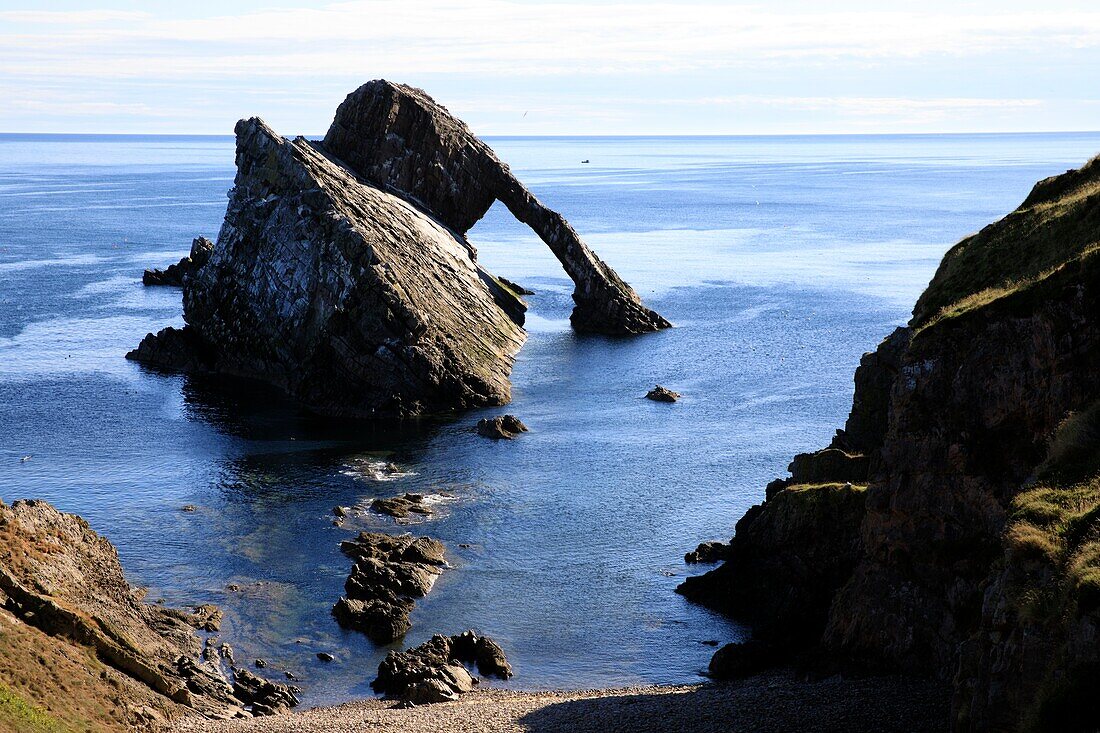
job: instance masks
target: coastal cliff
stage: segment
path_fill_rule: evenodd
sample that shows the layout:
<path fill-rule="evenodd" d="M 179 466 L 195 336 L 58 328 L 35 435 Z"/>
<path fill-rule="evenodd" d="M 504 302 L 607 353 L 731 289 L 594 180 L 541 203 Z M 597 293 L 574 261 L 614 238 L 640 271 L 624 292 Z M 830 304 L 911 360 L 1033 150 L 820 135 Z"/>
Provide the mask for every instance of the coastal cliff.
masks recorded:
<path fill-rule="evenodd" d="M 654 331 L 671 325 L 644 305 L 631 287 L 591 252 L 564 218 L 543 206 L 468 128 L 420 90 L 377 80 L 354 91 L 340 107 L 325 141 L 285 140 L 257 118 L 239 121 L 235 129 L 237 173 L 218 241 L 178 279 L 183 289 L 185 327 L 148 335 L 127 357 L 159 368 L 213 372 L 258 379 L 277 386 L 316 413 L 345 417 L 398 417 L 508 403 L 513 357 L 524 342 L 524 304 L 515 290 L 483 269 L 464 234 L 498 198 L 545 240 L 576 284 L 572 322 L 576 330 L 622 335 Z"/>
<path fill-rule="evenodd" d="M 765 501 L 739 521 L 727 564 L 680 587 L 688 597 L 757 621 L 757 634 L 790 650 L 821 651 L 831 665 L 852 669 L 903 672 L 954 681 L 954 718 L 958 730 L 1093 730 L 1100 722 L 1093 698 L 1099 677 L 1100 499 L 1100 422 L 1098 414 L 1100 361 L 1100 163 L 1094 160 L 1079 170 L 1040 182 L 1018 210 L 950 249 L 909 322 L 860 363 L 851 418 L 828 449 L 794 459 L 791 478 L 772 483 Z"/>
<path fill-rule="evenodd" d="M 143 602 L 143 592 L 127 584 L 115 548 L 75 515 L 61 513 L 45 502 L 29 500 L 0 505 L 0 677 L 0 731 L 118 731 L 150 728 L 172 720 L 247 717 L 284 710 L 297 702 L 287 686 L 260 680 L 265 695 L 251 695 L 241 676 L 248 672 L 235 671 L 234 684 L 226 679 L 220 660 L 206 660 L 196 627 L 213 628 L 220 614 L 214 606 L 200 606 L 192 613 Z"/>

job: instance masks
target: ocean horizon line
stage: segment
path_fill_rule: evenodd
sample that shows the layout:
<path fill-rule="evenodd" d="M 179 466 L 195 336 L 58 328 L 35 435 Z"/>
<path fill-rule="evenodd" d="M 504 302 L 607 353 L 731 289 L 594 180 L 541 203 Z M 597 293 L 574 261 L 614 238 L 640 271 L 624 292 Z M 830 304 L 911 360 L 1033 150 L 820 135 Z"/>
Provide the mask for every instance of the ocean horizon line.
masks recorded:
<path fill-rule="evenodd" d="M 745 133 L 701 134 L 604 134 L 536 135 L 488 134 L 479 136 L 485 139 L 510 140 L 622 140 L 687 139 L 799 139 L 822 138 L 864 139 L 871 138 L 916 138 L 1017 137 L 1062 135 L 1100 135 L 1098 130 L 1007 131 L 957 132 L 862 132 L 840 133 Z M 35 141 L 74 142 L 164 140 L 235 140 L 235 134 L 193 133 L 84 133 L 0 132 L 0 142 Z M 324 134 L 305 134 L 306 139 L 323 140 Z M 287 138 L 299 137 L 294 135 Z"/>

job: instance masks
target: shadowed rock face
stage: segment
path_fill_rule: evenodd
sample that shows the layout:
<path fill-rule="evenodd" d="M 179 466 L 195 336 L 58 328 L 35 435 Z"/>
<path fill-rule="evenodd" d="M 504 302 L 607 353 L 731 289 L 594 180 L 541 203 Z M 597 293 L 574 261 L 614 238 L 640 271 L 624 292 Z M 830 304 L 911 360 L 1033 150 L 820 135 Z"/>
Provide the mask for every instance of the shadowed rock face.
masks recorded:
<path fill-rule="evenodd" d="M 459 234 L 465 234 L 498 199 L 522 222 L 531 227 L 550 247 L 576 285 L 571 323 L 579 331 L 613 334 L 634 334 L 670 327 L 668 321 L 643 305 L 634 290 L 586 246 L 564 217 L 546 207 L 514 177 L 508 167 L 460 121 L 421 90 L 377 79 L 362 86 L 344 99 L 324 140 L 324 148 L 362 177 L 416 203 Z"/>
<path fill-rule="evenodd" d="M 401 199 L 360 181 L 302 137 L 288 142 L 256 118 L 237 123 L 237 175 L 218 243 L 208 263 L 193 276 L 184 293 L 185 320 L 215 355 L 215 371 L 265 379 L 281 387 L 317 411 L 338 416 L 413 415 L 425 409 L 463 408 L 507 403 L 510 393 L 508 374 L 525 334 L 498 302 L 510 298 L 512 306 L 523 307 L 478 267 L 467 244 Z"/>

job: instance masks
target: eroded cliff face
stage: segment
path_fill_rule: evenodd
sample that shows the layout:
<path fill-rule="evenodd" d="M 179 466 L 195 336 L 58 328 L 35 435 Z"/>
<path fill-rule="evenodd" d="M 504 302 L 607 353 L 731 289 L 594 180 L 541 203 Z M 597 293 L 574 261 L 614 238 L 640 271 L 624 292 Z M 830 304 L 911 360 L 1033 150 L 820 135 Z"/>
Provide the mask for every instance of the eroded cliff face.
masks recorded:
<path fill-rule="evenodd" d="M 237 174 L 219 239 L 205 262 L 195 261 L 182 278 L 186 327 L 148 335 L 127 357 L 155 367 L 187 371 L 210 371 L 259 379 L 282 388 L 308 408 L 321 414 L 364 418 L 409 416 L 506 403 L 510 397 L 509 376 L 514 356 L 526 338 L 522 326 L 526 308 L 516 291 L 481 268 L 464 234 L 498 198 L 545 240 L 576 284 L 572 322 L 577 331 L 635 335 L 671 325 L 642 304 L 634 290 L 588 249 L 562 216 L 542 206 L 468 128 L 420 90 L 376 80 L 353 92 L 341 106 L 323 143 L 283 139 L 256 118 L 237 123 Z"/>
<path fill-rule="evenodd" d="M 486 212 L 499 199 L 517 219 L 531 227 L 554 253 L 576 285 L 573 297 L 576 305 L 570 320 L 577 331 L 613 334 L 637 334 L 669 327 L 669 321 L 644 306 L 634 290 L 588 248 L 564 217 L 544 206 L 467 126 L 421 90 L 377 79 L 352 92 L 341 104 L 323 142 L 324 148 L 364 179 L 413 201 L 458 233 L 465 234 Z"/>
<path fill-rule="evenodd" d="M 460 408 L 507 403 L 511 392 L 507 374 L 526 335 L 496 300 L 511 297 L 478 267 L 466 243 L 398 197 L 363 183 L 303 138 L 287 142 L 256 118 L 238 123 L 237 176 L 218 243 L 208 263 L 192 279 L 184 294 L 184 318 L 216 355 L 216 371 L 262 378 L 328 414 L 360 416 L 417 414 L 425 408 Z"/>
<path fill-rule="evenodd" d="M 1092 729 L 1098 722 L 1083 690 L 1098 691 L 1096 639 L 1099 617 L 1090 595 L 1094 579 L 1100 588 L 1100 524 L 1091 520 L 1100 505 L 1100 489 L 1080 489 L 1097 474 L 1043 477 L 1052 462 L 1051 439 L 1071 415 L 1088 410 L 1100 397 L 1100 261 L 1094 249 L 1100 240 L 1100 168 L 1094 161 L 1081 170 L 1040 183 L 1019 210 L 952 249 L 918 305 L 911 325 L 862 362 L 861 370 L 879 368 L 858 378 L 852 416 L 828 450 L 795 458 L 792 477 L 769 486 L 769 499 L 739 523 L 733 545 L 752 544 L 733 558 L 747 558 L 748 567 L 722 571 L 730 578 L 767 577 L 771 584 L 805 587 L 807 577 L 837 577 L 833 556 L 802 544 L 777 546 L 776 518 L 791 514 L 791 493 L 804 481 L 850 481 L 866 465 L 865 509 L 846 542 L 832 511 L 818 512 L 804 500 L 800 512 L 809 535 L 819 534 L 821 547 L 859 547 L 847 577 L 833 583 L 833 592 L 807 597 L 802 616 L 825 619 L 817 644 L 831 660 L 865 669 L 898 670 L 955 681 L 957 726 L 964 730 Z M 1037 514 L 1029 497 L 1043 481 L 1053 496 Z M 767 607 L 753 611 L 758 617 L 785 610 L 771 600 L 775 593 L 759 596 Z M 1100 456 L 1100 439 L 1089 448 Z"/>
<path fill-rule="evenodd" d="M 41 501 L 18 501 L 9 506 L 0 503 L 0 647 L 0 686 L 39 710 L 43 730 L 129 730 L 189 715 L 219 718 L 249 715 L 218 668 L 201 661 L 201 647 L 189 614 L 142 602 L 140 593 L 127 584 L 115 548 L 78 517 L 62 513 Z M 5 722 L 10 705 L 0 711 L 0 726 Z"/>

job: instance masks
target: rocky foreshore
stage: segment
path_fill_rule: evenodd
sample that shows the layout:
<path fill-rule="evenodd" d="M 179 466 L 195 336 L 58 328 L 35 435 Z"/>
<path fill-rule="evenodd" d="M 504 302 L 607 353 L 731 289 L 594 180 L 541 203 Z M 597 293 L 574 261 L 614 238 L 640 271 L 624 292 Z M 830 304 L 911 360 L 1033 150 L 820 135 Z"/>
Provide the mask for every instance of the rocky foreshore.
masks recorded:
<path fill-rule="evenodd" d="M 231 683 L 222 664 L 225 655 L 204 655 L 204 644 L 196 630 L 217 628 L 217 608 L 202 604 L 191 613 L 142 602 L 143 592 L 127 584 L 115 548 L 75 515 L 61 513 L 45 502 L 28 500 L 0 506 L 0 640 L 0 690 L 20 708 L 34 713 L 49 730 L 69 730 L 79 722 L 82 730 L 131 730 L 182 718 L 234 718 L 285 711 L 298 703 L 291 687 L 257 678 L 245 682 L 239 672 Z"/>
<path fill-rule="evenodd" d="M 633 289 L 591 251 L 562 216 L 542 205 L 470 129 L 420 90 L 380 80 L 365 84 L 346 98 L 322 142 L 282 138 L 257 117 L 236 125 L 236 176 L 222 227 L 212 251 L 197 241 L 192 256 L 163 271 L 147 271 L 145 282 L 182 284 L 186 327 L 148 335 L 127 357 L 159 368 L 214 372 L 262 380 L 282 389 L 311 410 L 327 415 L 365 418 L 396 417 L 508 403 L 513 357 L 524 341 L 524 304 L 515 290 L 482 269 L 465 234 L 498 199 L 545 241 L 575 283 L 572 323 L 578 331 L 631 335 L 669 327 L 667 320 L 645 307 Z"/>
<path fill-rule="evenodd" d="M 1092 731 L 1100 727 L 1095 695 L 1100 673 L 1100 554 L 1096 520 L 1100 512 L 1100 258 L 1095 241 L 1100 228 L 1100 159 L 1079 170 L 1039 182 L 1019 209 L 951 248 L 915 309 L 913 319 L 860 361 L 851 416 L 828 448 L 793 459 L 790 477 L 769 484 L 765 500 L 739 520 L 724 566 L 685 581 L 680 593 L 753 622 L 758 638 L 782 652 L 830 669 L 902 672 L 936 678 L 954 684 L 953 725 L 959 731 Z M 724 652 L 731 666 L 750 657 L 743 648 Z"/>

